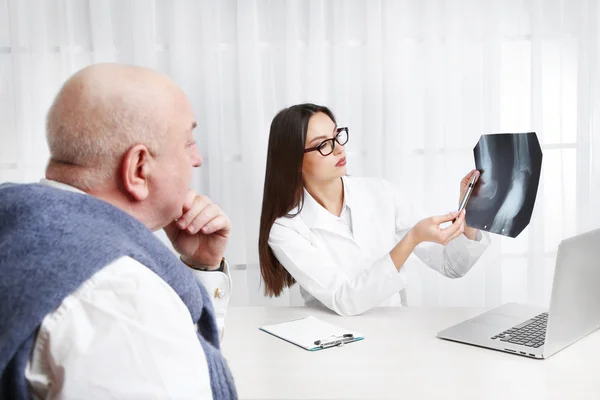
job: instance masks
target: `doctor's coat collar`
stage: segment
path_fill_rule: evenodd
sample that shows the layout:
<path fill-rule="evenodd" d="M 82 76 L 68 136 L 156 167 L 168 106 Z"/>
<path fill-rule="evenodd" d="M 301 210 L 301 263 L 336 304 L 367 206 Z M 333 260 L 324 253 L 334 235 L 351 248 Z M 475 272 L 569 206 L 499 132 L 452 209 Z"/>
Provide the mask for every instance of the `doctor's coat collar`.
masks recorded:
<path fill-rule="evenodd" d="M 310 229 L 320 229 L 332 232 L 346 237 L 349 233 L 339 221 L 339 217 L 334 215 L 323 207 L 304 189 L 304 204 L 302 210 L 299 215 Z M 364 222 L 368 222 L 369 214 L 365 207 L 368 207 L 363 191 L 356 184 L 351 178 L 344 176 L 342 179 L 344 186 L 344 204 L 351 210 L 351 220 L 354 237 L 361 236 L 361 233 L 364 229 Z"/>

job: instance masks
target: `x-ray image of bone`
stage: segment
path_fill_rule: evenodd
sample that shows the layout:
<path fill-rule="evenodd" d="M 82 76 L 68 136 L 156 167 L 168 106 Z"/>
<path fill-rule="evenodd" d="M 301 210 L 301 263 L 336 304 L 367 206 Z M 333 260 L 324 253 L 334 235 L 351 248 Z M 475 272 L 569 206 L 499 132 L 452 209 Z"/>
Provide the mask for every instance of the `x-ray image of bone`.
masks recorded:
<path fill-rule="evenodd" d="M 534 206 L 538 188 L 542 162 L 542 153 L 537 136 L 533 131 L 529 133 L 503 134 L 482 135 L 474 150 L 475 164 L 481 175 L 467 206 L 467 224 L 472 227 L 514 238 L 520 234 L 530 221 Z"/>

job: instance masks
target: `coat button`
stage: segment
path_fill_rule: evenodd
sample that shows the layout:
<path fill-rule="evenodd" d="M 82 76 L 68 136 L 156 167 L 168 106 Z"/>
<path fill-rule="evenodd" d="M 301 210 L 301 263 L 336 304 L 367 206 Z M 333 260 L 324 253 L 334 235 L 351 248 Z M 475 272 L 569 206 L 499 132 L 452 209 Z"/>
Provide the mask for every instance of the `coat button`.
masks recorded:
<path fill-rule="evenodd" d="M 224 291 L 218 288 L 216 288 L 214 292 L 214 298 L 219 298 L 219 299 L 224 297 L 225 295 Z"/>

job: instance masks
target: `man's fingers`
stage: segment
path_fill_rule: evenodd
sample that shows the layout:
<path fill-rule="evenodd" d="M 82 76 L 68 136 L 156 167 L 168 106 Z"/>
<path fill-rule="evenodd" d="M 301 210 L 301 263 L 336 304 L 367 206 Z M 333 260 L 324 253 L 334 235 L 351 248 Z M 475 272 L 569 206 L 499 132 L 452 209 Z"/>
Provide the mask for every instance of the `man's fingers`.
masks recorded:
<path fill-rule="evenodd" d="M 202 233 L 209 235 L 213 233 L 221 231 L 225 232 L 229 232 L 231 228 L 231 223 L 228 217 L 224 214 L 220 214 L 214 218 L 204 225 L 202 229 Z"/>
<path fill-rule="evenodd" d="M 186 199 L 183 205 L 182 210 L 184 214 L 191 209 L 194 203 L 196 198 L 198 197 L 194 190 L 190 189 L 189 188 L 187 195 L 186 194 Z"/>
<path fill-rule="evenodd" d="M 185 230 L 190 234 L 195 234 L 201 231 L 205 234 L 210 234 L 222 230 L 230 231 L 230 221 L 219 206 L 211 201 L 208 197 L 196 194 L 191 189 L 183 208 L 184 214 L 174 223 L 164 229 L 169 237 L 175 237 L 176 233 L 175 229 Z M 190 195 L 194 196 L 190 203 Z"/>
<path fill-rule="evenodd" d="M 212 203 L 205 206 L 200 212 L 190 223 L 187 227 L 187 231 L 191 234 L 195 234 L 205 227 L 208 222 L 223 214 L 221 209 L 216 203 Z"/>
<path fill-rule="evenodd" d="M 212 203 L 207 197 L 203 196 L 196 196 L 191 207 L 178 219 L 177 224 L 180 229 L 189 229 L 190 225 L 205 208 L 209 207 Z"/>

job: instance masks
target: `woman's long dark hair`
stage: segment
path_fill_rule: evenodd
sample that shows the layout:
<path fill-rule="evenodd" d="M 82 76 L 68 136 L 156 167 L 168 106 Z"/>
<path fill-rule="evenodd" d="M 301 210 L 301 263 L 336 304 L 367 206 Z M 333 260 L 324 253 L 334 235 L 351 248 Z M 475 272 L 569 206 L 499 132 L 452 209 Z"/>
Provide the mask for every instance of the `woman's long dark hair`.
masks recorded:
<path fill-rule="evenodd" d="M 291 287 L 296 281 L 291 275 L 281 264 L 274 255 L 268 244 L 270 231 L 276 219 L 284 216 L 293 217 L 298 214 L 288 214 L 298 205 L 298 213 L 302 208 L 304 199 L 302 169 L 305 144 L 309 120 L 315 113 L 321 112 L 328 115 L 335 124 L 335 118 L 333 114 L 328 108 L 312 104 L 299 104 L 282 110 L 276 115 L 271 124 L 268 148 L 259 237 L 259 255 L 261 275 L 265 285 L 265 294 L 271 297 L 280 295 L 285 287 Z"/>

